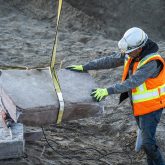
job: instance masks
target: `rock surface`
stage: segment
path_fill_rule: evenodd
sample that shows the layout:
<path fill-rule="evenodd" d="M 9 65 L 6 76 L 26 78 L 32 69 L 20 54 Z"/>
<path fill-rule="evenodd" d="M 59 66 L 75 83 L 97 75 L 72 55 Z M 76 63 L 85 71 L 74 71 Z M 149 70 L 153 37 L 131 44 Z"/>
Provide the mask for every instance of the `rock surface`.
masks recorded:
<path fill-rule="evenodd" d="M 59 103 L 57 95 L 55 91 L 49 68 L 38 70 L 33 69 L 31 70 L 3 70 L 0 79 L 0 87 L 1 85 L 0 97 L 3 103 L 5 108 L 9 112 L 11 117 L 16 121 L 20 122 L 26 125 L 35 126 L 41 126 L 56 123 L 59 107 Z M 59 79 L 64 101 L 64 110 L 63 121 L 79 119 L 86 117 L 92 117 L 102 113 L 103 107 L 97 103 L 93 101 L 90 95 L 91 90 L 97 87 L 96 83 L 88 73 L 82 73 L 82 74 L 66 70 L 60 70 L 57 75 Z"/>
<path fill-rule="evenodd" d="M 13 124 L 11 128 L 9 128 L 5 127 L 3 122 L 1 118 L 0 119 L 0 159 L 21 158 L 19 157 L 22 157 L 24 153 L 24 136 L 23 131 L 24 133 L 23 126 L 23 125 L 19 123 L 15 124 Z"/>
<path fill-rule="evenodd" d="M 26 157 L 16 160 L 1 161 L 0 164 L 7 165 L 17 164 L 18 165 L 48 165 L 52 164 L 61 165 L 71 164 L 78 165 L 104 165 L 108 164 L 117 165 L 145 165 L 146 158 L 143 152 L 137 153 L 134 150 L 136 135 L 136 124 L 128 101 L 124 101 L 122 105 L 118 106 L 118 95 L 113 95 L 106 98 L 104 102 L 105 106 L 105 115 L 100 117 L 81 120 L 77 120 L 63 124 L 59 127 L 50 126 L 44 128 L 46 136 L 50 144 L 54 147 L 55 151 L 50 148 L 44 138 L 40 141 L 26 144 Z M 125 1 L 115 0 L 110 1 L 92 0 L 88 1 L 82 0 L 65 0 L 63 6 L 63 11 L 59 31 L 59 38 L 57 56 L 57 68 L 61 67 L 64 68 L 69 65 L 74 64 L 83 64 L 93 59 L 105 56 L 117 50 L 117 44 L 116 37 L 118 40 L 126 29 L 132 26 L 138 26 L 142 27 L 147 31 L 150 38 L 157 40 L 160 48 L 159 51 L 165 58 L 165 34 L 163 28 L 165 16 L 164 9 L 165 0 L 160 0 L 156 1 L 152 0 L 142 1 L 143 0 L 135 1 L 129 0 Z M 0 0 L 1 3 L 0 8 L 0 65 L 25 65 L 30 66 L 49 65 L 51 53 L 54 38 L 56 11 L 54 10 L 57 5 L 53 0 L 49 1 L 43 0 Z M 121 80 L 122 67 L 114 69 L 104 70 L 89 72 L 102 87 L 107 87 Z M 165 145 L 164 134 L 165 130 L 164 126 L 165 114 L 163 113 L 157 132 L 158 142 L 165 156 Z"/>

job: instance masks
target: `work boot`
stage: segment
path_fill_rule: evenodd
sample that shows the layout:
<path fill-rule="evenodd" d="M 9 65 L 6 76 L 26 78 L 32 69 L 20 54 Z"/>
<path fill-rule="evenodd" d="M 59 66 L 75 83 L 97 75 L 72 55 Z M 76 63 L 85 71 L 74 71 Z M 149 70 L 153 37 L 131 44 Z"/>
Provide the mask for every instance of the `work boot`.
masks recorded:
<path fill-rule="evenodd" d="M 150 159 L 147 155 L 147 164 L 150 165 L 155 165 L 155 164 L 152 159 Z"/>
<path fill-rule="evenodd" d="M 165 165 L 165 162 L 157 145 L 144 144 L 143 147 L 144 147 L 144 151 L 145 151 L 147 155 L 147 159 L 148 165 Z"/>

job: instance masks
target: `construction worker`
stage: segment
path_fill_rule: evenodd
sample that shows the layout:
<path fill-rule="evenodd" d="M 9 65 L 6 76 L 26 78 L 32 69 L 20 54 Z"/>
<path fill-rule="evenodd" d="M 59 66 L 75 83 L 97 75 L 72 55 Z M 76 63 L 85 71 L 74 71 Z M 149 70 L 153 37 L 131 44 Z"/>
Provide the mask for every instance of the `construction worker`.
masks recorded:
<path fill-rule="evenodd" d="M 120 103 L 128 97 L 130 97 L 134 115 L 141 133 L 142 146 L 147 156 L 148 165 L 165 165 L 165 162 L 157 145 L 155 137 L 157 125 L 158 125 L 163 109 L 165 106 L 165 64 L 164 60 L 158 53 L 158 45 L 150 39 L 149 39 L 147 34 L 141 29 L 136 27 L 134 27 L 127 30 L 124 35 L 118 43 L 119 53 L 113 53 L 112 55 L 91 61 L 84 65 L 73 65 L 66 68 L 73 71 L 86 72 L 89 70 L 107 69 L 114 68 L 119 66 L 124 65 L 124 69 L 122 77 L 122 81 L 113 85 L 108 88 L 98 88 L 92 90 L 91 95 L 96 101 L 100 101 L 109 95 L 121 93 L 120 98 Z"/>

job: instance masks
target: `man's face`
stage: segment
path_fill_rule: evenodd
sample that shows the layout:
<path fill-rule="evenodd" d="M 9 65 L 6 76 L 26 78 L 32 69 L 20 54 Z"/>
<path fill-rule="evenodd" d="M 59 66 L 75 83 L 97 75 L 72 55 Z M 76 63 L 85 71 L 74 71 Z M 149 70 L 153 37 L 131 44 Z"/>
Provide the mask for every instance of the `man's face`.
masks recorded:
<path fill-rule="evenodd" d="M 135 50 L 129 53 L 128 52 L 129 57 L 134 58 L 138 57 L 142 50 L 142 48 L 139 48 Z"/>

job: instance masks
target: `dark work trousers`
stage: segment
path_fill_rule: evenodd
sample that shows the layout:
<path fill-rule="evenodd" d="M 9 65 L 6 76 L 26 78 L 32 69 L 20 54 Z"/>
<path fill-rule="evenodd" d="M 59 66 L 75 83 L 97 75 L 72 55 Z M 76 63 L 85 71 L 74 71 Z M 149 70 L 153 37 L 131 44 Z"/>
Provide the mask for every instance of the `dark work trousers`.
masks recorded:
<path fill-rule="evenodd" d="M 138 125 L 142 132 L 142 146 L 147 156 L 147 159 L 148 165 L 165 165 L 165 161 L 163 159 L 159 149 L 157 145 L 156 146 L 156 141 L 155 137 L 156 131 L 157 126 L 160 120 L 160 119 L 163 109 L 160 109 L 160 110 L 144 115 L 136 117 L 135 116 Z"/>

